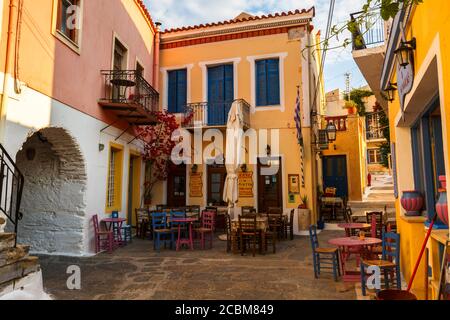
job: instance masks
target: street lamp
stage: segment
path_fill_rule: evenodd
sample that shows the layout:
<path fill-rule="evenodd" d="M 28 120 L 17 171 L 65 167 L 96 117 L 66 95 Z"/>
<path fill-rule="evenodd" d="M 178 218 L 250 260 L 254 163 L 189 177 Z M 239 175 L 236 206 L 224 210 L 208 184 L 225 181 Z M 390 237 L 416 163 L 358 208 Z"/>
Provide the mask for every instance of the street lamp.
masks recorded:
<path fill-rule="evenodd" d="M 387 99 L 389 102 L 393 102 L 394 100 L 394 95 L 396 90 L 397 92 L 397 84 L 395 83 L 389 82 L 389 83 L 388 87 L 383 91 L 385 91 L 387 96 Z"/>
<path fill-rule="evenodd" d="M 326 129 L 328 138 L 328 141 L 331 142 L 331 143 L 336 141 L 337 133 L 337 129 L 335 124 L 333 123 L 335 122 L 329 122 Z"/>
<path fill-rule="evenodd" d="M 412 63 L 412 53 L 416 48 L 416 38 L 411 39 L 413 40 L 407 41 L 401 41 L 400 47 L 394 51 L 395 54 L 397 58 L 399 65 L 405 68 L 407 66 L 411 63 Z"/>

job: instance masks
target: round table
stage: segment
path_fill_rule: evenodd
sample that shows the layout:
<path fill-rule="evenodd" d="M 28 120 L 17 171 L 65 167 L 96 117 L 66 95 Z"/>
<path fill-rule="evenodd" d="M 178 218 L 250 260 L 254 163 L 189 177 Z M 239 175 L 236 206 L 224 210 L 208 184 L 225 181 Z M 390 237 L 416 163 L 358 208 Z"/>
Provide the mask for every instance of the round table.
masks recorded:
<path fill-rule="evenodd" d="M 190 249 L 194 250 L 193 238 L 192 231 L 192 223 L 198 221 L 198 219 L 196 218 L 175 218 L 171 220 L 171 223 L 178 223 L 178 237 L 176 245 L 176 250 L 179 251 L 180 247 L 184 244 L 185 244 L 189 245 Z M 181 227 L 184 223 L 188 225 L 188 226 L 189 232 L 188 230 L 189 235 L 188 238 L 181 238 Z"/>
<path fill-rule="evenodd" d="M 370 224 L 358 223 L 341 223 L 343 224 L 338 224 L 338 227 L 344 229 L 345 229 L 347 237 L 349 237 L 352 235 L 352 231 L 355 230 L 366 230 L 371 229 L 372 226 Z"/>
<path fill-rule="evenodd" d="M 328 242 L 330 244 L 341 248 L 340 253 L 343 272 L 343 280 L 347 282 L 356 282 L 360 281 L 360 271 L 349 271 L 346 267 L 347 262 L 351 254 L 356 254 L 356 265 L 359 266 L 359 262 L 361 258 L 361 256 L 364 252 L 365 248 L 378 245 L 382 243 L 382 240 L 375 238 L 366 237 L 363 241 L 358 237 L 343 237 L 341 238 L 330 239 Z"/>

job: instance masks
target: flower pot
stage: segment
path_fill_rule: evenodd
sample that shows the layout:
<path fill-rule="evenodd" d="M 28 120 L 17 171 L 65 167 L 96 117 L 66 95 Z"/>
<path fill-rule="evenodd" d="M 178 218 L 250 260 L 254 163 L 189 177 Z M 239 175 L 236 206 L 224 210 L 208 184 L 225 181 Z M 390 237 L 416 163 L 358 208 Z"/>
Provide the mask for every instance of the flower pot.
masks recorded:
<path fill-rule="evenodd" d="M 347 108 L 348 115 L 354 115 L 355 113 L 355 108 Z"/>
<path fill-rule="evenodd" d="M 441 184 L 441 186 L 443 189 L 447 189 L 446 184 L 446 176 L 441 176 L 440 175 L 439 180 Z"/>
<path fill-rule="evenodd" d="M 449 224 L 449 218 L 448 209 L 447 198 L 446 181 L 446 177 L 442 175 L 439 179 L 441 183 L 443 189 L 439 189 L 440 196 L 438 201 L 436 204 L 436 209 L 438 216 L 438 217 L 441 221 L 443 223 L 448 226 Z"/>
<path fill-rule="evenodd" d="M 416 216 L 420 216 L 424 204 L 424 200 L 423 197 L 419 191 L 404 191 L 401 199 L 401 203 L 403 208 L 406 212 L 406 216 L 410 216 L 411 217 Z"/>

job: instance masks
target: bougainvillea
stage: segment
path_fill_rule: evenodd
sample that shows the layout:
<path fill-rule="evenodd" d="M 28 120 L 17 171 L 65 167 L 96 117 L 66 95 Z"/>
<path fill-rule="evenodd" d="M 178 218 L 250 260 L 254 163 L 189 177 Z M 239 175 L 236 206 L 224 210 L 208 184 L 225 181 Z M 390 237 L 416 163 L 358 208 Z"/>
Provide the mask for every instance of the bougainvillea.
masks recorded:
<path fill-rule="evenodd" d="M 171 153 L 177 142 L 172 141 L 172 135 L 179 127 L 175 116 L 165 111 L 152 112 L 156 120 L 156 125 L 137 127 L 137 133 L 138 139 L 143 142 L 144 146 L 143 156 L 143 160 L 151 167 L 149 171 L 150 173 L 146 178 L 144 184 L 145 191 L 144 195 L 145 201 L 147 204 L 151 198 L 151 194 L 154 187 L 159 181 L 163 181 L 167 179 L 169 170 Z"/>

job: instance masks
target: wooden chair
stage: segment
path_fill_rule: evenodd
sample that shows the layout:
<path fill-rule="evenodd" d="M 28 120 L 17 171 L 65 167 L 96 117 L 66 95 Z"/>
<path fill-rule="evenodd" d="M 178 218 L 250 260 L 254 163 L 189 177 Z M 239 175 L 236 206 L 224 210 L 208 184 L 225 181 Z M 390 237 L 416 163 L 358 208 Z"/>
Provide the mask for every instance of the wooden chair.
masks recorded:
<path fill-rule="evenodd" d="M 281 215 L 283 214 L 283 209 L 279 207 L 269 207 L 267 213 L 267 214 L 276 215 L 276 214 Z"/>
<path fill-rule="evenodd" d="M 369 212 L 366 214 L 366 218 L 367 224 L 372 224 L 372 218 L 374 215 L 376 222 L 376 232 L 375 234 L 376 238 L 381 239 L 384 231 L 384 223 L 383 212 Z"/>
<path fill-rule="evenodd" d="M 167 214 L 163 212 L 161 213 L 157 212 L 152 214 L 152 226 L 154 237 L 154 249 L 160 252 L 161 241 L 164 241 L 164 247 L 166 247 L 167 241 L 170 241 L 170 247 L 172 250 L 174 243 L 174 233 L 169 227 L 167 223 Z M 166 239 L 170 236 L 170 240 Z"/>
<path fill-rule="evenodd" d="M 226 214 L 227 230 L 227 253 L 233 252 L 233 254 L 237 252 L 237 243 L 238 239 L 237 232 L 232 230 L 232 223 L 231 216 L 228 214 Z"/>
<path fill-rule="evenodd" d="M 114 244 L 114 238 L 113 231 L 106 231 L 100 230 L 99 222 L 98 219 L 98 215 L 94 215 L 92 218 L 93 223 L 94 227 L 95 237 L 95 241 L 96 253 L 98 253 L 102 250 L 106 250 L 109 252 L 107 253 L 112 253 Z"/>
<path fill-rule="evenodd" d="M 169 206 L 160 204 L 156 206 L 156 211 L 158 212 L 162 212 L 167 209 L 169 208 L 167 207 Z"/>
<path fill-rule="evenodd" d="M 243 208 L 242 206 L 241 212 L 242 210 L 242 215 L 244 216 L 250 214 L 256 214 L 256 209 L 254 207 L 248 206 L 244 206 Z"/>
<path fill-rule="evenodd" d="M 375 266 L 380 268 L 384 275 L 385 289 L 390 289 L 390 280 L 392 281 L 396 280 L 396 286 L 398 290 L 401 290 L 400 256 L 400 235 L 395 233 L 383 233 L 382 240 L 382 256 L 381 260 L 361 260 L 361 281 L 362 295 L 366 297 L 366 267 Z M 395 278 L 394 280 L 393 274 L 395 274 Z"/>
<path fill-rule="evenodd" d="M 285 234 L 285 238 L 287 239 L 289 234 L 289 238 L 291 241 L 294 240 L 294 219 L 295 211 L 293 208 L 290 213 L 289 220 L 284 224 Z"/>
<path fill-rule="evenodd" d="M 257 215 L 249 216 L 244 217 L 239 215 L 239 229 L 240 247 L 242 256 L 246 253 L 247 243 L 252 247 L 252 254 L 254 258 L 256 254 L 256 248 L 259 244 L 259 232 L 257 229 Z"/>
<path fill-rule="evenodd" d="M 320 214 L 324 221 L 328 221 L 332 220 L 333 214 L 333 208 L 329 206 L 327 206 L 319 197 L 319 206 Z"/>
<path fill-rule="evenodd" d="M 346 213 L 347 215 L 348 202 L 348 198 L 343 196 L 342 201 L 343 199 L 342 206 L 335 208 L 335 214 L 337 219 L 342 218 L 341 222 L 342 221 L 346 221 L 347 220 Z"/>
<path fill-rule="evenodd" d="M 339 277 L 341 276 L 340 264 L 340 260 L 339 249 L 335 248 L 321 248 L 319 244 L 317 233 L 317 227 L 313 224 L 309 229 L 311 246 L 313 255 L 314 275 L 317 280 L 321 274 L 322 269 L 328 270 L 332 270 L 334 279 L 337 283 Z"/>
<path fill-rule="evenodd" d="M 215 223 L 216 213 L 211 211 L 206 211 L 206 210 L 202 212 L 201 227 L 196 229 L 195 230 L 196 233 L 200 235 L 200 239 L 201 249 L 204 250 L 205 248 L 206 235 L 209 235 L 210 248 L 212 249 L 213 245 L 213 241 L 215 229 Z"/>
<path fill-rule="evenodd" d="M 276 231 L 273 231 L 269 229 L 265 231 L 264 236 L 265 239 L 264 244 L 264 252 L 267 252 L 269 244 L 271 244 L 273 253 L 274 255 L 276 252 L 276 245 L 278 237 L 278 235 Z"/>
<path fill-rule="evenodd" d="M 136 237 L 144 239 L 146 238 L 147 232 L 151 230 L 151 228 L 149 228 L 150 224 L 149 217 L 149 212 L 147 209 L 143 208 L 138 208 L 136 209 L 135 210 L 136 230 Z"/>
<path fill-rule="evenodd" d="M 284 235 L 285 233 L 284 231 L 283 216 L 278 214 L 267 214 L 268 221 L 269 225 L 269 230 L 274 233 L 275 233 L 276 237 L 280 240 L 284 239 Z"/>

